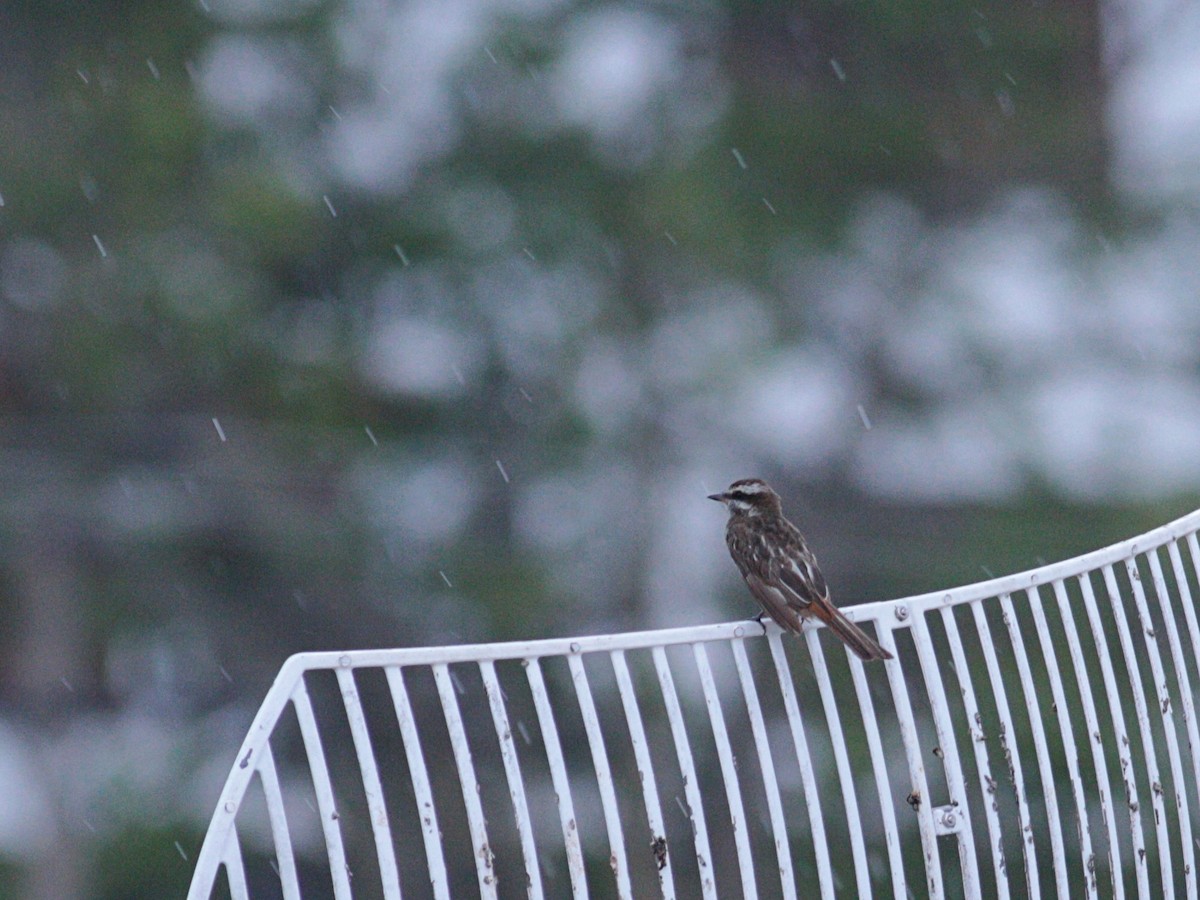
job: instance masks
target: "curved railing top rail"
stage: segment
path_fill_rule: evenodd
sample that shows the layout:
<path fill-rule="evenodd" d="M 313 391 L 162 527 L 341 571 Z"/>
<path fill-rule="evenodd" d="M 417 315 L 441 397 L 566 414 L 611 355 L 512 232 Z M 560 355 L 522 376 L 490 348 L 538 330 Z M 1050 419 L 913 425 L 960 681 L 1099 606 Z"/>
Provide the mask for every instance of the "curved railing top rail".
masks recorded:
<path fill-rule="evenodd" d="M 658 645 L 726 640 L 762 633 L 758 624 L 751 620 L 618 633 L 478 644 L 343 651 L 318 651 L 293 654 L 283 666 L 276 680 L 289 683 L 303 670 L 395 665 L 420 665 L 525 658 L 647 648 Z M 857 604 L 845 610 L 854 621 L 873 621 L 903 605 L 916 612 L 998 596 L 1089 572 L 1200 531 L 1200 509 L 1142 534 L 1084 554 L 1035 568 L 953 588 L 912 596 Z"/>
<path fill-rule="evenodd" d="M 584 857 L 606 841 L 621 896 L 693 894 L 714 898 L 738 878 L 747 897 L 771 869 L 752 849 L 774 843 L 784 897 L 798 897 L 791 845 L 815 872 L 821 897 L 832 898 L 839 878 L 852 878 L 863 896 L 888 883 L 898 900 L 915 884 L 940 897 L 947 878 L 968 895 L 1009 896 L 1010 879 L 1033 896 L 1099 896 L 1105 879 L 1116 897 L 1196 895 L 1194 832 L 1200 824 L 1200 740 L 1192 688 L 1200 683 L 1200 624 L 1193 599 L 1200 577 L 1200 509 L 1132 538 L 1056 563 L 955 588 L 846 608 L 849 618 L 870 622 L 894 662 L 865 665 L 851 654 L 826 655 L 814 627 L 799 641 L 782 641 L 776 625 L 744 621 L 635 632 L 471 645 L 299 653 L 285 661 L 240 747 L 201 850 L 189 899 L 208 898 L 220 865 L 234 900 L 252 896 L 237 822 L 254 776 L 267 808 L 277 888 L 290 900 L 303 895 L 293 840 L 296 772 L 308 771 L 335 897 L 351 896 L 349 859 L 366 860 L 362 835 L 372 833 L 384 895 L 398 898 L 400 881 L 431 881 L 439 899 L 469 888 L 458 868 L 475 869 L 481 896 L 496 897 L 496 876 L 542 896 L 541 880 L 568 870 L 576 897 L 606 868 L 589 869 Z M 558 800 L 561 845 L 530 810 L 547 791 Z M 606 837 L 571 805 L 575 789 L 591 807 L 601 805 Z M 826 833 L 849 835 L 850 855 L 831 856 Z M 872 871 L 867 845 L 887 858 L 886 876 Z M 327 765 L 322 735 L 338 747 L 336 768 Z M 350 732 L 318 723 L 332 708 Z M 307 763 L 293 759 L 298 729 Z M 254 842 L 253 812 L 244 832 Z M 359 767 L 347 763 L 347 741 Z"/>

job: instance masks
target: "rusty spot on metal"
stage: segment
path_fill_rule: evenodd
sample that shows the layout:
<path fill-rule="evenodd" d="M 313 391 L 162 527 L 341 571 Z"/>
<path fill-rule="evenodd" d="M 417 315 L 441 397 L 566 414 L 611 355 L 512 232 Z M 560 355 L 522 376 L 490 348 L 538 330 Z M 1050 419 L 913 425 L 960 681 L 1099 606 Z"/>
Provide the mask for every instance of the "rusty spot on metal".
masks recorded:
<path fill-rule="evenodd" d="M 668 847 L 666 838 L 661 835 L 655 835 L 650 843 L 651 850 L 659 871 L 661 871 L 667 866 L 667 855 Z"/>

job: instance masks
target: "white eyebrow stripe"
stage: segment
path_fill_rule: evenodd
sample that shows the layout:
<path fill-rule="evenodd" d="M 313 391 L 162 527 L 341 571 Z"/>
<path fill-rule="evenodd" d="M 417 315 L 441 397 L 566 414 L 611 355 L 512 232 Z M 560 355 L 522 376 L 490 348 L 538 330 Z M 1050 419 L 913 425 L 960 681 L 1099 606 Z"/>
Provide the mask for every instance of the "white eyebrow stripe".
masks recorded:
<path fill-rule="evenodd" d="M 738 492 L 749 494 L 760 494 L 765 492 L 766 486 L 762 481 L 751 481 L 749 482 L 735 482 L 729 486 L 729 493 Z"/>

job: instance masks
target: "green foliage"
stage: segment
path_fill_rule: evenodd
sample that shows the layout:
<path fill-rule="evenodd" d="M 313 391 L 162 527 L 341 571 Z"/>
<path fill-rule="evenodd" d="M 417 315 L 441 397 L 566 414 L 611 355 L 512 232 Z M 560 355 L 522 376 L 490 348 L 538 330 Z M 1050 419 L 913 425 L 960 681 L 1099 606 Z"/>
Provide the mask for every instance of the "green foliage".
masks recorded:
<path fill-rule="evenodd" d="M 95 868 L 90 896 L 96 900 L 157 900 L 164 897 L 178 897 L 186 894 L 196 854 L 199 850 L 200 838 L 191 828 L 179 822 L 157 826 L 129 827 L 110 833 L 95 854 Z"/>
<path fill-rule="evenodd" d="M 211 4 L 19 2 L 3 11 L 0 86 L 0 457 L 8 487 L 0 512 L 1 706 L 59 726 L 82 710 L 100 717 L 120 703 L 107 668 L 119 638 L 193 628 L 203 649 L 181 661 L 204 685 L 174 699 L 190 713 L 236 698 L 253 707 L 282 659 L 295 650 L 535 637 L 659 619 L 648 581 L 665 548 L 655 523 L 688 518 L 679 496 L 718 467 L 774 465 L 817 497 L 812 507 L 840 597 L 873 598 L 934 589 L 1079 553 L 1170 518 L 1196 497 L 1083 504 L 1031 474 L 1025 488 L 993 502 L 881 500 L 856 480 L 852 450 L 835 459 L 789 454 L 764 404 L 757 436 L 737 427 L 745 380 L 820 348 L 863 398 L 915 420 L 944 397 L 899 375 L 883 338 L 915 317 L 921 286 L 919 235 L 902 235 L 893 272 L 858 244 L 863 198 L 902 198 L 930 233 L 983 210 L 1016 185 L 1039 184 L 1111 229 L 1143 227 L 1113 194 L 1106 169 L 1106 89 L 1094 6 L 872 2 L 580 5 L 503 16 L 460 8 L 422 45 L 408 45 L 410 4 Z M 657 72 L 649 100 L 609 129 L 564 116 L 555 86 L 568 42 L 611 13 L 666 31 L 685 74 Z M 88 869 L 97 898 L 181 896 L 199 840 L 182 824 L 103 829 Z M 551 478 L 587 491 L 595 522 L 571 541 L 544 547 L 522 530 L 532 490 Z M 225 40 L 260 62 L 223 85 L 238 100 L 267 93 L 256 113 L 223 111 L 212 86 Z M 445 462 L 438 489 L 470 509 L 458 518 L 393 484 Z M 444 348 L 385 341 L 396 321 L 442 328 Z M 970 366 L 976 337 L 957 319 L 945 327 Z M 14 894 L 24 875 L 12 862 L 0 868 L 0 895 Z M 38 633 L 44 609 L 62 610 L 63 635 Z M 937 386 L 955 397 L 969 379 L 956 368 Z M 605 570 L 586 588 L 566 574 L 587 566 Z M 383 154 L 378 181 L 350 173 Z M 363 127 L 348 149 L 338 141 L 347 120 Z M 861 277 L 839 294 L 831 275 Z M 971 298 L 940 297 L 956 315 Z M 377 378 L 381 355 L 399 373 Z"/>

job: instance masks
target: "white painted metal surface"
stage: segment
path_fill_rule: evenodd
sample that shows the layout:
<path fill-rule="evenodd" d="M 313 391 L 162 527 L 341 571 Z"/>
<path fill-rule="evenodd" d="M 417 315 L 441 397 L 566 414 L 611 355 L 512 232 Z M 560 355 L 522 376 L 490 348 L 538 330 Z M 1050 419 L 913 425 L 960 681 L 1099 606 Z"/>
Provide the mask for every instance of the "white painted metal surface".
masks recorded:
<path fill-rule="evenodd" d="M 874 631 L 896 660 L 865 665 L 817 630 L 797 640 L 754 622 L 520 643 L 296 655 L 285 663 L 236 756 L 200 853 L 189 897 L 542 897 L 1012 897 L 1198 897 L 1195 836 L 1200 833 L 1200 746 L 1193 685 L 1200 684 L 1199 511 L 1145 535 L 1075 559 L 967 587 L 854 608 L 851 616 Z"/>

